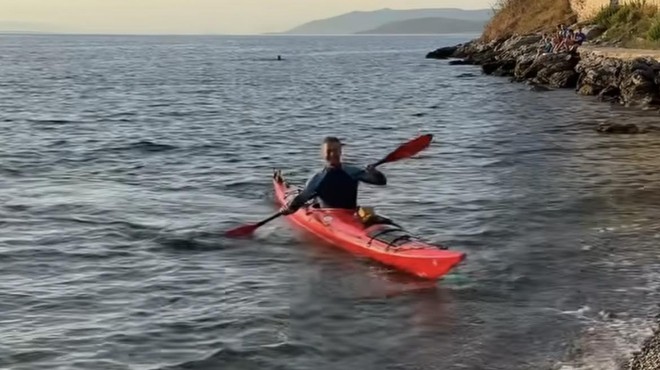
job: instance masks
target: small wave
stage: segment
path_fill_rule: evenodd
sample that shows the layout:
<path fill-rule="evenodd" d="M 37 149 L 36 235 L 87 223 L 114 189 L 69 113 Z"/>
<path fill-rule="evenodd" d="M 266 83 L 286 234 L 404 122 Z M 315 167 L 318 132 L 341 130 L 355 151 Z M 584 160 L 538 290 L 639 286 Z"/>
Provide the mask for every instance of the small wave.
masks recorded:
<path fill-rule="evenodd" d="M 71 123 L 75 123 L 75 121 L 60 119 L 29 119 L 28 121 L 29 123 L 42 124 L 51 124 L 62 125 Z"/>
<path fill-rule="evenodd" d="M 14 168 L 0 167 L 0 174 L 5 174 L 3 175 L 17 177 L 23 175 L 23 172 Z"/>
<path fill-rule="evenodd" d="M 63 354 L 55 351 L 45 349 L 41 350 L 35 349 L 37 350 L 31 350 L 20 352 L 15 353 L 10 355 L 9 364 L 13 363 L 36 362 L 55 359 Z"/>
<path fill-rule="evenodd" d="M 27 205 L 19 204 L 6 204 L 5 203 L 4 208 L 11 212 L 23 212 L 29 210 L 31 207 Z"/>
<path fill-rule="evenodd" d="M 185 235 L 163 235 L 156 237 L 154 241 L 161 247 L 176 251 L 212 251 L 223 250 L 229 248 L 228 244 L 223 244 L 219 242 L 221 236 L 220 232 L 216 233 L 208 232 L 192 232 Z"/>
<path fill-rule="evenodd" d="M 226 348 L 221 349 L 202 359 L 189 361 L 160 369 L 165 370 L 184 370 L 214 368 L 262 368 L 266 359 L 269 362 L 280 362 L 287 367 L 291 365 L 290 361 L 296 358 L 305 357 L 315 357 L 321 355 L 321 351 L 310 345 L 299 343 L 282 342 L 247 348 L 238 349 Z"/>
<path fill-rule="evenodd" d="M 226 190 L 239 190 L 246 191 L 252 188 L 259 187 L 261 190 L 261 184 L 252 180 L 242 179 L 236 179 L 238 180 L 231 181 L 224 184 L 223 187 Z"/>
<path fill-rule="evenodd" d="M 126 116 L 133 117 L 131 116 L 136 116 L 139 114 L 136 112 L 116 112 L 114 113 L 109 115 L 108 117 L 114 118 L 115 117 L 122 117 Z"/>
<path fill-rule="evenodd" d="M 467 301 L 476 301 L 482 304 L 490 304 L 505 303 L 511 300 L 515 295 L 511 292 L 494 290 L 488 286 L 480 285 L 484 282 L 475 281 L 461 286 L 451 286 L 457 299 L 461 299 Z"/>
<path fill-rule="evenodd" d="M 134 231 L 152 230 L 156 230 L 156 228 L 149 226 L 141 224 L 131 222 L 123 220 L 113 220 L 88 218 L 75 216 L 63 217 L 51 216 L 53 217 L 46 217 L 42 220 L 48 221 L 69 222 L 73 223 L 93 225 L 110 226 L 117 226 L 128 229 Z"/>
<path fill-rule="evenodd" d="M 171 111 L 169 112 L 165 112 L 161 113 L 165 116 L 172 117 L 186 117 L 190 115 L 191 113 L 188 111 Z"/>
<path fill-rule="evenodd" d="M 105 260 L 117 257 L 128 257 L 133 255 L 131 252 L 122 251 L 100 250 L 97 252 L 69 252 L 58 250 L 54 248 L 28 248 L 6 252 L 0 252 L 0 256 L 7 261 L 16 262 L 29 261 L 41 258 L 57 260 L 63 260 L 72 261 L 76 259 L 83 260 Z"/>
<path fill-rule="evenodd" d="M 65 140 L 61 139 L 63 140 L 59 140 L 52 142 L 54 143 L 49 144 L 50 148 L 51 147 L 61 146 L 67 144 L 68 142 L 69 141 Z"/>
<path fill-rule="evenodd" d="M 158 244 L 164 247 L 175 250 L 189 251 L 193 250 L 199 251 L 201 250 L 222 249 L 222 247 L 218 248 L 218 246 L 212 245 L 196 240 L 193 238 L 185 238 L 182 237 L 178 238 L 161 238 L 157 240 Z"/>
<path fill-rule="evenodd" d="M 167 151 L 176 149 L 176 147 L 171 145 L 154 143 L 150 141 L 141 141 L 136 143 L 129 146 L 128 148 L 142 151 L 151 152 L 156 152 Z"/>
<path fill-rule="evenodd" d="M 509 167 L 514 165 L 514 162 L 511 160 L 506 158 L 504 159 L 499 158 L 501 159 L 494 159 L 489 162 L 482 164 L 481 167 L 486 168 L 496 168 Z"/>
<path fill-rule="evenodd" d="M 146 105 L 148 106 L 146 107 L 150 108 L 154 108 L 167 107 L 171 106 L 171 103 L 154 103 Z"/>
<path fill-rule="evenodd" d="M 154 153 L 174 150 L 178 147 L 170 145 L 154 143 L 154 142 L 146 140 L 142 140 L 142 141 L 131 143 L 127 145 L 102 149 L 98 151 L 110 151 L 114 152 L 131 151 L 137 151 L 145 153 Z"/>
<path fill-rule="evenodd" d="M 253 351 L 236 350 L 228 348 L 224 348 L 215 352 L 211 355 L 203 359 L 187 361 L 182 363 L 160 368 L 159 370 L 187 370 L 213 368 L 217 366 L 224 368 L 230 368 L 234 366 L 244 368 L 260 368 L 260 362 L 250 358 Z"/>

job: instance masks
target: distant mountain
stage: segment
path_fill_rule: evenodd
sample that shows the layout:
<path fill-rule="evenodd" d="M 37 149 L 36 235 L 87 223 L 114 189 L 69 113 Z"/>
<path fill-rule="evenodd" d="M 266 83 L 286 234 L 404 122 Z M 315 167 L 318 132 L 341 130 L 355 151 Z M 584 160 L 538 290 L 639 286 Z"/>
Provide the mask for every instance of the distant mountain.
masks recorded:
<path fill-rule="evenodd" d="M 285 34 L 353 34 L 374 30 L 389 23 L 424 18 L 444 18 L 457 20 L 487 22 L 492 16 L 492 10 L 488 9 L 472 10 L 467 10 L 451 8 L 442 8 L 440 9 L 422 9 L 402 10 L 384 9 L 373 11 L 356 11 L 329 18 L 309 22 L 285 32 Z"/>
<path fill-rule="evenodd" d="M 460 33 L 481 33 L 487 21 L 471 21 L 436 17 L 438 18 L 423 18 L 392 22 L 386 24 L 368 31 L 357 32 L 360 34 L 437 34 Z"/>

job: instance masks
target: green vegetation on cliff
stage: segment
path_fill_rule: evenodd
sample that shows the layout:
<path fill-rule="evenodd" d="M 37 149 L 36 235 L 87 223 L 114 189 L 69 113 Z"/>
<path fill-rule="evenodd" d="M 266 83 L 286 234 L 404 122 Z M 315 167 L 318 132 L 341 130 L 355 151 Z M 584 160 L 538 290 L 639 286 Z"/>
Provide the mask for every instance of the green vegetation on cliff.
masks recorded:
<path fill-rule="evenodd" d="M 565 24 L 569 25 L 577 22 L 577 16 L 573 11 L 568 0 L 498 0 L 495 6 L 495 15 L 487 25 L 482 36 L 485 41 L 509 37 L 515 34 L 525 34 L 535 32 L 555 31 L 557 24 Z"/>
<path fill-rule="evenodd" d="M 600 25 L 608 29 L 603 36 L 605 40 L 618 43 L 625 47 L 660 48 L 660 9 L 655 5 L 650 5 L 643 1 L 636 1 L 632 3 L 618 6 L 612 6 L 603 8 L 594 18 L 592 22 Z"/>
<path fill-rule="evenodd" d="M 494 11 L 495 15 L 486 26 L 481 39 L 487 41 L 510 37 L 516 34 L 555 31 L 558 24 L 575 25 L 577 21 L 576 15 L 572 9 L 569 0 L 497 0 Z M 605 7 L 592 19 L 577 25 L 598 24 L 606 30 L 601 40 L 619 46 L 634 48 L 660 48 L 660 10 L 657 5 L 649 4 L 644 0 L 638 0 L 621 5 Z"/>

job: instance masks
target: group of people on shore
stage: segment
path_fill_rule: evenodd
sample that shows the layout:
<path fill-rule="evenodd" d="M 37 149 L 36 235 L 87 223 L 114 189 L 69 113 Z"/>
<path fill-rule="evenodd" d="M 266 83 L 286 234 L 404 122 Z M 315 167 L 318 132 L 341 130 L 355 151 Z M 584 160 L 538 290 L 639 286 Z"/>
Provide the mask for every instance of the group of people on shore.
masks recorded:
<path fill-rule="evenodd" d="M 551 53 L 563 53 L 561 52 L 573 53 L 577 51 L 578 47 L 582 45 L 586 40 L 586 36 L 581 29 L 575 31 L 562 24 L 559 24 L 555 33 L 544 33 L 538 51 L 537 56 L 542 54 Z"/>

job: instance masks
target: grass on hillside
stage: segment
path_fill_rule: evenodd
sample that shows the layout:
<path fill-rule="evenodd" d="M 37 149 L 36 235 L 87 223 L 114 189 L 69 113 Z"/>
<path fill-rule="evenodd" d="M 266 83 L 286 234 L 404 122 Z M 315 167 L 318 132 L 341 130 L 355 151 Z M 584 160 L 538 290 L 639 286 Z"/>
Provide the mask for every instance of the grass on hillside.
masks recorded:
<path fill-rule="evenodd" d="M 569 0 L 497 0 L 494 10 L 496 14 L 486 26 L 482 36 L 485 41 L 488 41 L 504 37 L 509 37 L 516 33 L 521 34 L 536 32 L 555 31 L 557 24 L 574 24 L 577 20 L 576 14 L 572 11 Z"/>
<path fill-rule="evenodd" d="M 655 5 L 651 5 L 642 0 L 638 0 L 631 3 L 614 7 L 610 6 L 604 8 L 594 17 L 593 22 L 608 28 L 603 38 L 610 41 L 620 41 L 624 47 L 651 48 L 660 48 L 660 8 Z"/>

